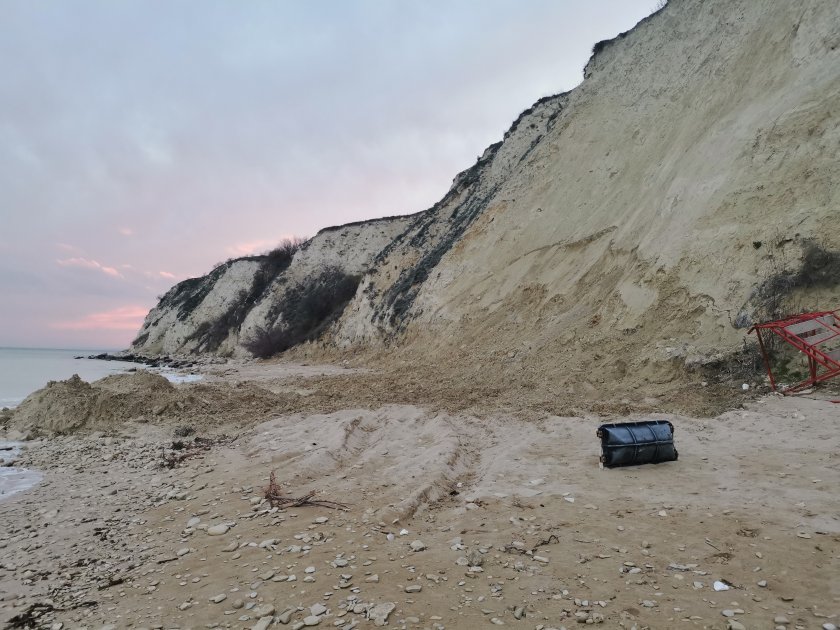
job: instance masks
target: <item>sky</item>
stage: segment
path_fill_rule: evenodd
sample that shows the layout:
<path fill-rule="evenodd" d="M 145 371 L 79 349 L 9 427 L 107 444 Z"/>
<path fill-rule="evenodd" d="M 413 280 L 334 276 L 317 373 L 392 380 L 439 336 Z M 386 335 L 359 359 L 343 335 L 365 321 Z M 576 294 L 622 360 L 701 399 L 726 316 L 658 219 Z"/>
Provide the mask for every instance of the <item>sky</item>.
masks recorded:
<path fill-rule="evenodd" d="M 175 282 L 204 274 L 224 259 L 266 251 L 286 237 L 309 237 L 328 225 L 425 210 L 444 195 L 457 172 L 471 166 L 488 145 L 499 140 L 517 115 L 542 96 L 569 90 L 579 83 L 593 44 L 627 30 L 655 9 L 655 0 L 297 0 L 143 0 L 86 0 L 62 1 L 2 0 L 0 10 L 0 346 L 124 349 L 137 333 L 148 310 Z"/>

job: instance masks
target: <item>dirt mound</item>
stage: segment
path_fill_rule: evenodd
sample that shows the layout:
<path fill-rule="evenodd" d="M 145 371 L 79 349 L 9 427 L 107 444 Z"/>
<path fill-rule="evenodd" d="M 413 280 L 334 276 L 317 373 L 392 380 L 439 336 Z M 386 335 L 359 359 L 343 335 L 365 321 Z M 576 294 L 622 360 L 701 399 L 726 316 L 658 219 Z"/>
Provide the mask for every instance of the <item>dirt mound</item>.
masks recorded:
<path fill-rule="evenodd" d="M 139 370 L 132 373 L 111 375 L 95 382 L 95 386 L 101 389 L 107 390 L 115 394 L 129 394 L 141 389 L 156 395 L 163 395 L 170 394 L 175 391 L 175 386 L 163 376 L 144 370 Z"/>
<path fill-rule="evenodd" d="M 11 426 L 19 430 L 38 427 L 52 433 L 71 433 L 85 424 L 91 415 L 95 399 L 95 393 L 91 385 L 75 374 L 71 378 L 64 381 L 50 381 L 46 386 L 27 397 L 13 412 Z"/>
<path fill-rule="evenodd" d="M 90 384 L 75 375 L 66 381 L 53 382 L 32 394 L 11 413 L 6 427 L 33 437 L 40 435 L 58 435 L 93 431 L 116 432 L 128 422 L 182 425 L 187 423 L 201 430 L 251 425 L 265 420 L 294 406 L 298 396 L 293 394 L 277 394 L 252 384 L 223 384 L 173 385 L 161 376 L 145 371 L 112 376 Z"/>

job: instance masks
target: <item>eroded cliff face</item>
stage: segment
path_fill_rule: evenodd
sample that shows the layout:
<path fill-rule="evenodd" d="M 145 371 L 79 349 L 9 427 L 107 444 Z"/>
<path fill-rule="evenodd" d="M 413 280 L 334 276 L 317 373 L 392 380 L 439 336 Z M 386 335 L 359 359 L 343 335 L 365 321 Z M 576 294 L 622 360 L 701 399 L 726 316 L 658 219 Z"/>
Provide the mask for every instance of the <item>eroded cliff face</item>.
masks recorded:
<path fill-rule="evenodd" d="M 598 374 L 595 380 L 657 381 L 673 378 L 674 368 L 709 363 L 743 345 L 746 324 L 768 312 L 768 293 L 779 288 L 801 308 L 840 306 L 840 187 L 838 107 L 840 100 L 840 5 L 834 0 L 789 3 L 772 0 L 671 0 L 666 7 L 616 39 L 596 45 L 582 84 L 571 92 L 542 99 L 521 115 L 499 143 L 488 148 L 474 167 L 458 175 L 446 196 L 430 210 L 373 227 L 322 232 L 279 273 L 216 351 L 189 340 L 194 331 L 248 291 L 261 263 L 254 259 L 239 260 L 194 285 L 175 287 L 149 316 L 140 337 L 142 349 L 152 352 L 192 351 L 243 354 L 242 337 L 260 326 L 276 326 L 294 306 L 288 291 L 331 259 L 363 275 L 354 298 L 321 339 L 324 348 L 377 348 L 466 369 L 487 370 L 494 365 L 513 378 L 560 380 L 587 367 Z"/>
<path fill-rule="evenodd" d="M 244 346 L 258 328 L 271 329 L 281 324 L 297 306 L 294 300 L 295 290 L 328 269 L 353 277 L 361 276 L 369 267 L 376 255 L 404 229 L 412 217 L 394 217 L 325 229 L 301 245 L 291 259 L 269 255 L 245 257 L 224 263 L 205 276 L 184 281 L 173 287 L 149 313 L 130 350 L 139 354 L 210 354 L 222 356 L 251 356 Z"/>
<path fill-rule="evenodd" d="M 837 275 L 840 243 L 840 171 L 836 157 L 840 148 L 840 4 L 827 0 L 785 4 L 771 0 L 673 0 L 665 8 L 615 40 L 598 44 L 585 72 L 586 80 L 572 92 L 543 102 L 524 116 L 489 158 L 476 166 L 479 183 L 473 188 L 456 186 L 437 210 L 434 227 L 447 226 L 454 239 L 441 238 L 430 248 L 422 243 L 420 224 L 388 248 L 361 284 L 365 288 L 347 310 L 334 339 L 340 346 L 386 339 L 417 354 L 467 364 L 497 360 L 516 370 L 558 374 L 589 364 L 608 378 L 665 378 L 675 362 L 690 365 L 710 361 L 742 345 L 747 324 L 761 314 L 768 280 L 780 274 L 801 280 L 788 288 L 802 308 L 840 306 Z M 538 130 L 530 139 L 520 135 L 534 116 Z M 493 160 L 508 153 L 516 157 L 495 168 Z M 818 259 L 816 276 L 799 273 Z"/>

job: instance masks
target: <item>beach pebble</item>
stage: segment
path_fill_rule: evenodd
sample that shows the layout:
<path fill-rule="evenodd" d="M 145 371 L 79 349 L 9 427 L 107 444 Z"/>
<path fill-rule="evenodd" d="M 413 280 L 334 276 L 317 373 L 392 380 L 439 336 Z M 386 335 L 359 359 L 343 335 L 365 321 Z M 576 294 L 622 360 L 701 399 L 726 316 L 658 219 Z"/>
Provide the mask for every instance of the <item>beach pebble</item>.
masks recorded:
<path fill-rule="evenodd" d="M 282 624 L 288 624 L 291 618 L 291 615 L 297 610 L 294 608 L 288 608 L 282 613 L 277 616 L 277 620 Z"/>
<path fill-rule="evenodd" d="M 212 526 L 208 527 L 206 531 L 207 535 L 216 536 L 223 535 L 229 531 L 229 527 L 225 524 L 219 524 Z"/>
<path fill-rule="evenodd" d="M 275 608 L 272 604 L 266 603 L 259 605 L 255 606 L 252 610 L 253 615 L 258 618 L 271 617 L 275 612 Z"/>
<path fill-rule="evenodd" d="M 209 601 L 213 603 L 220 603 L 226 600 L 227 598 L 226 594 L 222 593 L 217 595 L 210 598 Z"/>
<path fill-rule="evenodd" d="M 315 626 L 321 623 L 321 618 L 316 616 L 308 616 L 303 619 L 304 626 Z"/>
<path fill-rule="evenodd" d="M 727 625 L 727 630 L 746 630 L 746 627 L 741 623 L 733 619 L 729 619 Z"/>
<path fill-rule="evenodd" d="M 368 608 L 367 613 L 367 618 L 375 623 L 373 625 L 380 626 L 385 626 L 391 613 L 395 610 L 396 606 L 393 602 L 383 602 Z"/>
<path fill-rule="evenodd" d="M 416 540 L 410 543 L 410 547 L 412 551 L 417 552 L 422 551 L 426 549 L 426 545 L 420 540 Z"/>
<path fill-rule="evenodd" d="M 318 616 L 322 615 L 327 612 L 327 608 L 323 605 L 319 603 L 310 606 L 310 613 L 314 616 Z"/>
<path fill-rule="evenodd" d="M 257 623 L 253 627 L 252 625 L 252 630 L 267 630 L 273 622 L 273 617 L 268 616 L 259 619 Z"/>
<path fill-rule="evenodd" d="M 422 585 L 418 584 L 413 584 L 406 586 L 405 589 L 404 589 L 406 593 L 414 593 L 421 592 L 422 590 Z"/>

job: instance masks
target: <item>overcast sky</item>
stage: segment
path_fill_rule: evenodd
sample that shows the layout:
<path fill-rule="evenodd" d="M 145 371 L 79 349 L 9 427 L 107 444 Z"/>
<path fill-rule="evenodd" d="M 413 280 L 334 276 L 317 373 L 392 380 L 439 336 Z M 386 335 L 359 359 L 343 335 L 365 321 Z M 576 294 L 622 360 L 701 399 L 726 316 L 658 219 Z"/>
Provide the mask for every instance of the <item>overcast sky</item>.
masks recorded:
<path fill-rule="evenodd" d="M 426 209 L 443 196 L 457 172 L 471 166 L 487 145 L 499 140 L 514 118 L 538 98 L 577 86 L 593 43 L 628 29 L 654 9 L 655 0 L 304 0 L 297 1 L 129 0 L 1 0 L 0 15 L 0 346 L 119 348 L 128 345 L 156 298 L 179 280 L 200 275 L 225 258 L 264 251 L 286 236 L 312 236 L 323 226 Z"/>

